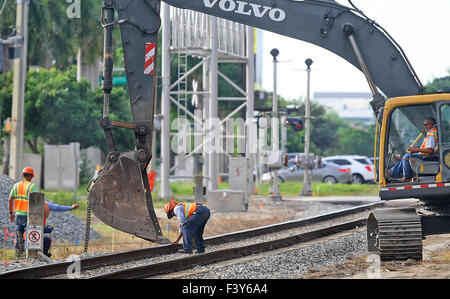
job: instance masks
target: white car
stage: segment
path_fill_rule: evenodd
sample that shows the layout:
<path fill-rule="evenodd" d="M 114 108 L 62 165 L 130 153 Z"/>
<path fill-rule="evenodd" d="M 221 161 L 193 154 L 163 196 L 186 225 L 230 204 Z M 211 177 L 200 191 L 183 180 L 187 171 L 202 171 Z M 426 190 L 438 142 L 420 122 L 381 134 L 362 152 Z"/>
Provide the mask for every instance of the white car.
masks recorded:
<path fill-rule="evenodd" d="M 337 155 L 339 156 L 326 157 L 321 160 L 328 161 L 351 169 L 352 177 L 352 183 L 357 184 L 370 183 L 374 178 L 374 167 L 372 163 L 367 156 L 351 155 Z"/>

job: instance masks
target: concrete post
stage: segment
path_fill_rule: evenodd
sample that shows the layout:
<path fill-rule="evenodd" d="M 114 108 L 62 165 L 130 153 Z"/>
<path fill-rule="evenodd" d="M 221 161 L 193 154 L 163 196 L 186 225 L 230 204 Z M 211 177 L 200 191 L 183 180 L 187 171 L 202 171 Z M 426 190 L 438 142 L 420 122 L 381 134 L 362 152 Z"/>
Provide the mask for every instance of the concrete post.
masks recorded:
<path fill-rule="evenodd" d="M 194 193 L 194 200 L 199 203 L 204 203 L 205 199 L 204 201 L 203 184 L 203 176 L 199 175 L 195 175 L 194 182 L 195 182 Z"/>
<path fill-rule="evenodd" d="M 29 196 L 29 208 L 27 220 L 26 236 L 26 240 L 27 258 L 38 258 L 38 251 L 43 252 L 44 236 L 44 194 L 41 192 L 31 192 Z"/>

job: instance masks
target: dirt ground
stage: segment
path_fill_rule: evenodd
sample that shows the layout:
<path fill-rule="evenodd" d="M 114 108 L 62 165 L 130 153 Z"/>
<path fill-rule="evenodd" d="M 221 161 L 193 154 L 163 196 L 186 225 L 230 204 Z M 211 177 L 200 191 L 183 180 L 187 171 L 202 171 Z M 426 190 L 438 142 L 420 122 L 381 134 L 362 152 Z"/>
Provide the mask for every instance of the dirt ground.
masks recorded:
<path fill-rule="evenodd" d="M 450 234 L 430 236 L 423 241 L 424 253 L 424 257 L 423 261 L 417 261 L 413 260 L 389 262 L 380 262 L 376 260 L 376 256 L 371 256 L 367 255 L 354 257 L 348 260 L 346 263 L 313 271 L 301 277 L 305 279 L 334 279 L 338 278 L 351 279 L 365 279 L 369 278 L 390 279 L 443 279 L 450 278 Z"/>

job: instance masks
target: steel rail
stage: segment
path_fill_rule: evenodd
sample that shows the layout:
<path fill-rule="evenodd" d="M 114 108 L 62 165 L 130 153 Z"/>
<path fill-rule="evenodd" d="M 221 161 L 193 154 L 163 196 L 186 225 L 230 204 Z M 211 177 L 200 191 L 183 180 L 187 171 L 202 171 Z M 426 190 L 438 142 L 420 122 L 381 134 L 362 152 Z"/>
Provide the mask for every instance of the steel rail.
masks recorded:
<path fill-rule="evenodd" d="M 314 240 L 323 237 L 364 226 L 367 223 L 365 218 L 336 225 L 279 239 L 243 246 L 214 251 L 202 254 L 197 254 L 192 256 L 156 263 L 111 272 L 94 276 L 88 279 L 135 279 L 149 277 L 156 275 L 184 270 L 201 265 L 205 265 L 220 262 L 225 260 L 234 259 L 246 256 L 276 249 Z"/>
<path fill-rule="evenodd" d="M 309 225 L 353 214 L 376 208 L 384 205 L 384 201 L 372 203 L 315 216 L 298 220 L 294 220 L 266 226 L 210 237 L 205 239 L 205 245 L 212 245 L 225 243 L 275 232 Z M 93 269 L 108 265 L 119 264 L 141 259 L 176 253 L 178 249 L 182 248 L 182 244 L 173 245 L 169 244 L 152 247 L 131 250 L 80 259 L 80 264 L 81 271 Z M 63 261 L 45 265 L 7 271 L 0 273 L 0 279 L 38 278 L 56 275 L 65 274 L 69 266 L 73 264 L 73 261 Z"/>

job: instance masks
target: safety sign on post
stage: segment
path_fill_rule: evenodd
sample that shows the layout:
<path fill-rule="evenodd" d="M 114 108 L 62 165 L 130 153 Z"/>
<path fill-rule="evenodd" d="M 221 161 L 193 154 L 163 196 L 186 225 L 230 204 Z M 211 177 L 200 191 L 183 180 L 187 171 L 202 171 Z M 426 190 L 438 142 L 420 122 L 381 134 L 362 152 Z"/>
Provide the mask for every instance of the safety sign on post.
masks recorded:
<path fill-rule="evenodd" d="M 44 236 L 43 232 L 44 224 L 44 194 L 41 192 L 31 192 L 29 199 L 29 208 L 27 221 L 26 238 L 26 242 L 27 258 L 38 258 L 38 253 L 43 251 L 43 241 Z"/>
<path fill-rule="evenodd" d="M 30 249 L 35 250 L 41 250 L 42 252 L 43 246 L 42 240 L 43 236 L 43 226 L 32 225 L 28 225 L 26 231 L 26 247 L 29 251 Z"/>

